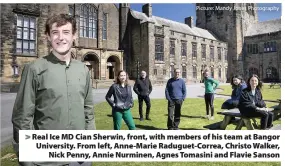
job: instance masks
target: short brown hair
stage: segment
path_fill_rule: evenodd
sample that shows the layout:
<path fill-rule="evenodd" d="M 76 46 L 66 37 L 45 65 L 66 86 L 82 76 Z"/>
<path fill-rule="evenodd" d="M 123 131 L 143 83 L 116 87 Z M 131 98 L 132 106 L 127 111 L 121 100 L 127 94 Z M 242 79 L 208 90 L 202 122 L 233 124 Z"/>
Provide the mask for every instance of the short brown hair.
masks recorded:
<path fill-rule="evenodd" d="M 45 28 L 45 34 L 46 34 L 50 35 L 50 31 L 53 24 L 56 23 L 57 23 L 57 27 L 59 27 L 68 24 L 66 23 L 71 23 L 72 27 L 72 32 L 74 35 L 77 30 L 76 26 L 76 22 L 75 18 L 67 14 L 58 14 L 60 15 L 55 15 L 51 17 L 46 21 Z"/>

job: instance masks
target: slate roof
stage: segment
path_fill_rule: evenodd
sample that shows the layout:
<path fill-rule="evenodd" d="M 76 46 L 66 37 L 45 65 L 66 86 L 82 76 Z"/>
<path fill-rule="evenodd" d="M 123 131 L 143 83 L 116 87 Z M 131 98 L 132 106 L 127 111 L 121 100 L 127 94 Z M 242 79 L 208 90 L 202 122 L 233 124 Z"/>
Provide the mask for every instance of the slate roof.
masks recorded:
<path fill-rule="evenodd" d="M 261 22 L 256 23 L 249 26 L 245 36 L 252 36 L 264 34 L 276 32 L 281 31 L 281 19 L 274 19 L 276 20 L 272 20 Z"/>
<path fill-rule="evenodd" d="M 211 33 L 211 32 L 205 29 L 199 28 L 194 26 L 191 28 L 186 24 L 178 22 L 163 18 L 155 16 L 149 17 L 147 17 L 144 13 L 132 10 L 131 9 L 131 13 L 134 18 L 141 20 L 141 23 L 146 22 L 152 22 L 156 24 L 154 25 L 160 26 L 165 25 L 170 27 L 170 29 L 174 31 L 192 35 L 195 36 L 201 37 L 213 40 L 220 40 Z"/>

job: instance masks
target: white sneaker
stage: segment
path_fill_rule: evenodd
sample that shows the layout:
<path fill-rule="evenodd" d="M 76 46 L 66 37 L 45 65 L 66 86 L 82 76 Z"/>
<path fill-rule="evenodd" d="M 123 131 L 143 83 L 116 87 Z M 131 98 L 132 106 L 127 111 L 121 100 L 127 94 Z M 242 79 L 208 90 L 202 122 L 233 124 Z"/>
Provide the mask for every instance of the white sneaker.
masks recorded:
<path fill-rule="evenodd" d="M 207 115 L 203 118 L 208 119 L 210 118 L 210 115 Z"/>
<path fill-rule="evenodd" d="M 211 115 L 210 120 L 214 120 L 214 116 L 212 116 Z"/>

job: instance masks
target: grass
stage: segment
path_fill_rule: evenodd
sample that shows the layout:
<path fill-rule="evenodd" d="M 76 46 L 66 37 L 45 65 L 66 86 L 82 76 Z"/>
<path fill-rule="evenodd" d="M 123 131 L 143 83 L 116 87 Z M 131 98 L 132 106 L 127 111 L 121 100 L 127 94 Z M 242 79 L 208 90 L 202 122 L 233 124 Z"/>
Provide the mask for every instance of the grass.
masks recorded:
<path fill-rule="evenodd" d="M 183 104 L 182 109 L 181 121 L 179 127 L 183 130 L 209 130 L 203 126 L 206 126 L 222 121 L 223 116 L 216 114 L 220 109 L 221 104 L 226 100 L 224 99 L 216 98 L 214 102 L 215 111 L 215 120 L 210 121 L 206 119 L 202 118 L 205 114 L 205 108 L 204 99 L 200 98 L 194 99 L 186 99 Z M 152 103 L 151 114 L 152 121 L 139 121 L 138 106 L 137 100 L 135 101 L 135 105 L 132 112 L 136 126 L 138 130 L 162 130 L 167 128 L 167 103 L 165 99 L 157 99 L 155 100 L 151 100 Z M 95 105 L 96 126 L 97 130 L 113 130 L 113 123 L 111 113 L 111 107 L 105 102 L 100 103 Z M 144 162 L 140 163 L 136 162 L 120 162 L 116 163 L 104 162 L 97 163 L 92 164 L 95 165 L 105 166 L 109 165 L 114 166 L 124 165 L 137 166 L 135 165 L 146 166 L 151 164 L 158 166 L 182 166 L 186 165 L 193 166 L 209 165 L 209 162 L 193 162 L 189 163 L 185 162 Z M 281 91 L 278 88 L 270 90 L 270 92 L 264 93 L 264 98 L 274 100 L 279 99 Z M 212 162 L 211 165 L 222 166 L 229 166 L 234 165 L 249 166 L 253 163 L 246 162 Z M 1 160 L 2 165 L 7 166 L 16 166 L 17 162 L 10 159 Z M 1 157 L 2 157 L 9 153 L 14 153 L 12 145 L 1 150 Z M 277 166 L 281 165 L 280 162 L 261 162 L 259 163 L 254 163 L 260 166 L 266 165 Z M 227 126 L 227 130 L 234 130 L 236 126 L 232 125 Z M 123 121 L 122 130 L 126 130 L 127 127 Z M 267 105 L 270 106 L 276 105 L 276 103 L 268 102 Z M 273 124 L 280 124 L 282 120 L 276 120 Z M 225 89 L 225 94 L 230 87 L 220 86 Z M 242 128 L 244 131 L 245 127 Z"/>
<path fill-rule="evenodd" d="M 264 84 L 262 89 L 262 93 L 264 100 L 274 100 L 281 99 L 281 88 L 276 86 L 272 88 L 269 87 L 269 84 Z M 232 91 L 232 90 L 231 86 L 225 85 L 221 86 L 218 87 L 224 91 L 218 93 L 218 94 L 227 95 L 231 95 Z"/>

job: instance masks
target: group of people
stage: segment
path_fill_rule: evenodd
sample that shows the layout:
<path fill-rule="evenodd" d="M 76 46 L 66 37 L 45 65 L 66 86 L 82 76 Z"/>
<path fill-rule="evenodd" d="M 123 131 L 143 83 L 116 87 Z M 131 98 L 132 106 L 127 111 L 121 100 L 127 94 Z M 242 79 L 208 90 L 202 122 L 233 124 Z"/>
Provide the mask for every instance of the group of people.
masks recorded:
<path fill-rule="evenodd" d="M 130 110 L 134 106 L 133 101 L 131 87 L 128 83 L 128 74 L 124 71 L 119 71 L 116 82 L 110 87 L 106 97 L 107 102 L 109 103 L 112 108 L 112 112 L 114 125 L 114 130 L 120 130 L 122 118 L 125 121 L 129 129 L 131 130 L 135 129 L 135 125 Z M 184 100 L 185 100 L 187 91 L 186 87 L 185 82 L 180 76 L 181 72 L 180 69 L 174 69 L 174 77 L 169 79 L 166 85 L 165 92 L 165 96 L 168 102 L 168 111 L 167 128 L 170 130 L 178 130 L 180 121 L 181 113 L 181 108 Z M 143 114 L 143 100 L 146 104 L 146 120 L 150 120 L 150 112 L 151 104 L 149 95 L 152 91 L 152 85 L 145 71 L 141 71 L 141 77 L 137 79 L 134 85 L 133 90 L 138 96 L 139 109 L 140 121 L 144 121 Z M 209 119 L 214 119 L 214 108 L 213 104 L 214 96 L 214 92 L 218 86 L 219 82 L 209 76 L 209 71 L 205 69 L 204 74 L 205 82 L 205 92 L 206 116 Z M 114 100 L 110 100 L 113 95 Z M 209 107 L 211 110 L 211 115 L 209 112 Z"/>
<path fill-rule="evenodd" d="M 18 156 L 19 130 L 95 130 L 94 106 L 92 94 L 92 87 L 90 77 L 90 72 L 84 63 L 71 58 L 71 48 L 73 43 L 76 39 L 77 26 L 74 18 L 66 14 L 54 15 L 46 21 L 46 35 L 52 49 L 49 55 L 38 59 L 24 67 L 17 96 L 15 102 L 12 115 L 14 148 Z M 146 120 L 151 120 L 150 115 L 151 104 L 149 96 L 152 91 L 152 85 L 145 71 L 141 71 L 141 78 L 137 79 L 133 88 L 129 85 L 128 78 L 128 74 L 124 71 L 119 71 L 116 81 L 109 89 L 106 95 L 106 100 L 112 108 L 113 121 L 115 130 L 120 130 L 123 118 L 130 130 L 136 129 L 134 121 L 131 113 L 131 109 L 134 105 L 132 94 L 133 89 L 138 96 L 140 121 L 144 121 L 142 106 L 144 100 L 146 104 Z M 248 78 L 247 87 L 240 76 L 234 76 L 231 83 L 233 87 L 233 91 L 231 99 L 226 101 L 223 107 L 230 108 L 238 107 L 244 116 L 253 117 L 261 117 L 261 128 L 264 129 L 272 126 L 272 113 L 267 111 L 261 92 L 262 83 L 256 74 Z M 175 68 L 174 77 L 169 79 L 166 85 L 165 92 L 166 99 L 168 100 L 168 117 L 167 126 L 169 130 L 177 130 L 180 122 L 181 110 L 182 104 L 186 97 L 186 86 L 184 80 L 180 78 L 181 71 Z M 210 119 L 214 119 L 214 108 L 213 104 L 214 96 L 214 92 L 220 83 L 209 76 L 209 70 L 205 70 L 204 74 L 206 117 Z M 20 165 L 48 165 L 61 166 L 82 165 L 88 166 L 92 164 L 87 162 L 83 163 L 56 162 L 52 163 L 42 162 L 36 163 L 20 163 Z"/>

